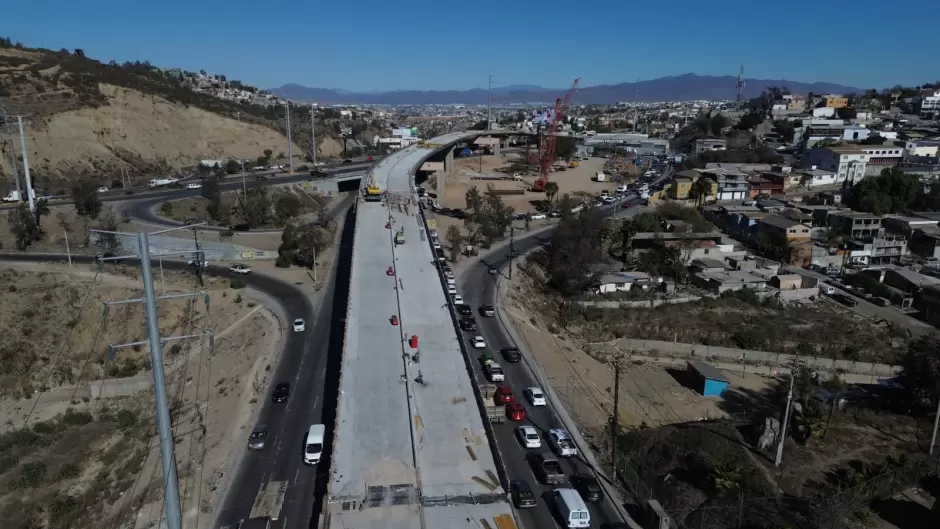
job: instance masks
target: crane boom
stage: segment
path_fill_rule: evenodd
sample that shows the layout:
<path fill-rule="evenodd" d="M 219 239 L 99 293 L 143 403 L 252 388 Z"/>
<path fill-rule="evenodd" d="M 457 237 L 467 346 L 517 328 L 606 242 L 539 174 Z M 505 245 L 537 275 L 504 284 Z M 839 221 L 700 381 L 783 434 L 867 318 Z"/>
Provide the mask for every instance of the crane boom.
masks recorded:
<path fill-rule="evenodd" d="M 542 149 L 542 156 L 540 160 L 540 177 L 534 182 L 533 190 L 537 192 L 544 192 L 549 179 L 552 167 L 555 162 L 557 150 L 557 139 L 559 130 L 564 124 L 564 118 L 578 85 L 580 78 L 576 78 L 564 98 L 557 98 L 555 104 L 550 130 Z"/>

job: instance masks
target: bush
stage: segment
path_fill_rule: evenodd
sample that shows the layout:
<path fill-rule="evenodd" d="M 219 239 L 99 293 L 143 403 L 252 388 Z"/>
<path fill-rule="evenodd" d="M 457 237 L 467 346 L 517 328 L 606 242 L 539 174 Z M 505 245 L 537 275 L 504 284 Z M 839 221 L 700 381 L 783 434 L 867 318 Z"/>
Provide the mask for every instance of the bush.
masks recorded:
<path fill-rule="evenodd" d="M 47 471 L 45 463 L 41 461 L 35 461 L 23 464 L 20 474 L 19 485 L 25 488 L 36 488 L 42 483 Z"/>
<path fill-rule="evenodd" d="M 275 266 L 281 268 L 291 268 L 291 259 L 283 253 L 279 253 L 279 254 L 275 262 Z"/>
<path fill-rule="evenodd" d="M 63 424 L 70 426 L 79 426 L 90 423 L 92 420 L 91 414 L 84 412 L 78 412 L 68 411 L 63 415 L 62 420 Z"/>
<path fill-rule="evenodd" d="M 245 284 L 242 280 L 235 278 L 234 278 L 230 280 L 230 288 L 235 289 L 241 289 L 245 288 Z"/>
<path fill-rule="evenodd" d="M 130 429 L 137 425 L 138 421 L 137 415 L 132 411 L 124 409 L 118 412 L 116 418 L 118 426 L 121 430 L 125 431 Z"/>

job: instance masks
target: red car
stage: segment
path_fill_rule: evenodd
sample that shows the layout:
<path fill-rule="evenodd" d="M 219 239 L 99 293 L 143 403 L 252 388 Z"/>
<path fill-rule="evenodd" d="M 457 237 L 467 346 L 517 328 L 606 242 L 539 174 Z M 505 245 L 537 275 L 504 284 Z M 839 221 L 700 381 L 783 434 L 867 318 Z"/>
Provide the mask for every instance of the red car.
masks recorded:
<path fill-rule="evenodd" d="M 510 421 L 519 422 L 526 420 L 526 412 L 524 407 L 519 403 L 512 403 L 507 405 L 506 406 L 506 414 Z"/>
<path fill-rule="evenodd" d="M 499 386 L 496 391 L 494 398 L 497 404 L 509 404 L 515 402 L 514 394 L 511 388 L 507 386 Z"/>
<path fill-rule="evenodd" d="M 373 156 L 369 155 L 371 156 L 368 156 L 367 160 L 369 161 L 373 161 L 374 157 L 373 159 Z"/>

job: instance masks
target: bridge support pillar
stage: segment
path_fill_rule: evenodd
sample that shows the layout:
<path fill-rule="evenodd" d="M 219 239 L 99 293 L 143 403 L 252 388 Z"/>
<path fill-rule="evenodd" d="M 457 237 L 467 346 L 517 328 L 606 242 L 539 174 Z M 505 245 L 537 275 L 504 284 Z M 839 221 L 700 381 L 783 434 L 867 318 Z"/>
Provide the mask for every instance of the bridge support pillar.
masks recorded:
<path fill-rule="evenodd" d="M 501 154 L 501 142 L 497 141 L 494 147 L 494 155 L 496 156 L 500 156 Z"/>

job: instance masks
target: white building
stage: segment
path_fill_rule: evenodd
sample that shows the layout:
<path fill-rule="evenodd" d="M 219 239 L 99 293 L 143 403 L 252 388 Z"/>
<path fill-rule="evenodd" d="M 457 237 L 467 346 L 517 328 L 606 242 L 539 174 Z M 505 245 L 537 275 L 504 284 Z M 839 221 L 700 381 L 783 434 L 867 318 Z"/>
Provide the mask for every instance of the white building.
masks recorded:
<path fill-rule="evenodd" d="M 935 157 L 940 153 L 940 141 L 932 140 L 913 140 L 905 142 L 904 153 L 905 158 L 916 156 Z"/>
<path fill-rule="evenodd" d="M 824 171 L 830 171 L 835 173 L 837 182 L 847 182 L 851 185 L 856 183 L 865 177 L 869 156 L 866 152 L 855 146 L 832 146 L 828 147 L 813 148 L 806 151 L 801 161 L 802 167 L 806 169 L 820 169 Z"/>
<path fill-rule="evenodd" d="M 915 99 L 914 104 L 917 113 L 923 116 L 928 115 L 932 116 L 939 112 L 940 112 L 940 90 L 931 89 L 922 93 L 920 96 Z"/>
<path fill-rule="evenodd" d="M 695 141 L 693 153 L 694 156 L 698 156 L 705 152 L 716 151 L 722 151 L 727 150 L 727 141 L 722 139 L 699 139 Z"/>
<path fill-rule="evenodd" d="M 840 183 L 840 182 L 837 178 L 835 171 L 829 171 L 820 169 L 816 166 L 812 166 L 808 169 L 802 171 L 802 185 L 808 189 L 812 189 L 820 187 L 834 185 Z"/>

